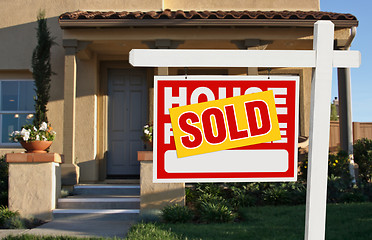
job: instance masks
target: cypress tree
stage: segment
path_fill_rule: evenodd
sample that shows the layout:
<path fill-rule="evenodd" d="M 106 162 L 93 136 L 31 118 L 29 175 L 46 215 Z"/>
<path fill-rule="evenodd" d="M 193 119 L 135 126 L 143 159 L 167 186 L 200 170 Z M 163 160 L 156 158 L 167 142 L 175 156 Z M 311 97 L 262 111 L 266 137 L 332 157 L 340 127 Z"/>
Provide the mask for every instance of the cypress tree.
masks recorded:
<path fill-rule="evenodd" d="M 35 101 L 35 108 L 34 125 L 38 127 L 43 122 L 48 123 L 47 114 L 47 105 L 50 98 L 50 93 L 49 95 L 50 87 L 51 75 L 53 74 L 50 61 L 51 56 L 50 49 L 54 44 L 54 40 L 51 35 L 47 26 L 47 21 L 45 17 L 45 11 L 39 11 L 37 18 L 37 45 L 34 50 L 32 56 L 32 66 L 33 72 L 32 74 L 34 79 L 36 96 L 34 99 Z"/>

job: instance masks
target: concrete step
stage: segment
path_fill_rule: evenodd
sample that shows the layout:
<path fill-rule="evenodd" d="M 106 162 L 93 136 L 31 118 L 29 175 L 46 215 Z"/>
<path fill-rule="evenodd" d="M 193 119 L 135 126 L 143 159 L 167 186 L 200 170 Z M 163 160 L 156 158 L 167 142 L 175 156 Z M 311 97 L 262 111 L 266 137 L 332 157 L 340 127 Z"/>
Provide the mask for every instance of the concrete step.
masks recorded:
<path fill-rule="evenodd" d="M 129 184 L 135 184 L 139 185 L 140 183 L 140 179 L 107 179 L 102 182 L 104 184 L 124 184 L 122 185 Z"/>
<path fill-rule="evenodd" d="M 139 196 L 140 194 L 140 186 L 137 184 L 127 184 L 123 185 L 115 184 L 82 184 L 74 186 L 74 189 L 73 194 L 76 195 L 117 195 L 122 196 L 131 195 L 135 195 Z"/>
<path fill-rule="evenodd" d="M 138 220 L 140 209 L 54 209 L 53 212 L 53 219 L 72 219 L 77 220 L 75 219 L 88 220 L 100 220 L 104 221 L 107 220 L 131 220 L 135 221 Z"/>
<path fill-rule="evenodd" d="M 70 197 L 66 198 L 58 199 L 58 209 L 140 209 L 140 197 L 103 197 L 99 196 L 91 197 L 85 197 L 78 195 L 79 196 Z"/>

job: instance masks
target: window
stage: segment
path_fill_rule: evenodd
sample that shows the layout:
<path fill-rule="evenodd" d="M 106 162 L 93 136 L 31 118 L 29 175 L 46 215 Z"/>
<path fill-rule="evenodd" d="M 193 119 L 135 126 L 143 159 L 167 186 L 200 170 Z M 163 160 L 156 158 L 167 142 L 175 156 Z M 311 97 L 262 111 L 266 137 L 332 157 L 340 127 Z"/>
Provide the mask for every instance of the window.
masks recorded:
<path fill-rule="evenodd" d="M 32 124 L 33 120 L 34 112 L 34 98 L 35 94 L 34 87 L 34 80 L 0 80 L 0 126 L 1 124 L 0 133 L 0 143 L 3 145 L 13 145 L 9 140 L 9 136 L 13 131 L 17 130 L 21 130 L 21 127 L 26 124 Z"/>

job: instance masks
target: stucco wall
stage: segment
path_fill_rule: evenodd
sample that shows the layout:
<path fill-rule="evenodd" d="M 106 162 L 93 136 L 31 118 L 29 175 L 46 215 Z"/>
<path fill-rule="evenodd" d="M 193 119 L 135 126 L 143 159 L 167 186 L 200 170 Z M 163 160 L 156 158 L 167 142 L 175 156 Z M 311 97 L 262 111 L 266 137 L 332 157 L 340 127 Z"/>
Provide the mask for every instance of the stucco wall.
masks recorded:
<path fill-rule="evenodd" d="M 62 31 L 59 26 L 58 21 L 58 17 L 64 12 L 80 10 L 96 10 L 103 11 L 107 10 L 118 11 L 149 11 L 154 10 L 159 11 L 162 7 L 162 0 L 133 0 L 129 1 L 125 0 L 60 0 L 57 5 L 55 1 L 35 0 L 3 0 L 0 10 L 0 37 L 1 41 L 0 48 L 1 55 L 0 62 L 0 70 L 5 69 L 29 69 L 32 51 L 36 43 L 36 34 L 35 32 L 36 24 L 35 20 L 39 9 L 45 9 L 48 20 L 48 25 L 59 46 L 54 46 L 53 53 L 54 58 L 60 57 L 58 48 L 62 48 L 61 40 L 62 38 Z"/>
<path fill-rule="evenodd" d="M 56 208 L 56 203 L 61 191 L 60 178 L 60 165 L 57 163 L 47 162 L 49 163 L 9 163 L 9 209 L 13 211 L 19 211 L 22 217 L 32 217 L 43 220 L 51 220 L 52 216 L 52 210 Z"/>
<path fill-rule="evenodd" d="M 179 10 L 177 9 L 188 10 L 234 10 L 238 11 L 243 10 L 249 10 L 254 11 L 259 10 L 263 11 L 278 10 L 290 10 L 294 11 L 298 10 L 311 11 L 319 11 L 320 7 L 319 0 L 258 0 L 230 0 L 226 1 L 206 0 L 164 0 L 164 8 L 166 9 Z"/>

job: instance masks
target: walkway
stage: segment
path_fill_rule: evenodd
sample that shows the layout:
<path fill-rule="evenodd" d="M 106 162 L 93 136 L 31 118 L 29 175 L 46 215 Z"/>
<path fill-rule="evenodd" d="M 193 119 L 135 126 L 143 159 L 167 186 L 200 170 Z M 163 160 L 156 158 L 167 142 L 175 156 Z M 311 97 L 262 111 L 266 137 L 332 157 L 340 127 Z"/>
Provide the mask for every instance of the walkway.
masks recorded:
<path fill-rule="evenodd" d="M 10 230 L 0 230 L 0 238 L 10 235 L 29 234 L 35 235 L 54 236 L 60 236 L 89 237 L 111 237 L 124 238 L 126 235 L 130 227 L 135 221 L 111 220 L 107 219 L 103 220 L 91 219 L 85 219 L 79 218 L 77 219 L 57 219 L 42 225 L 36 228 L 32 229 Z"/>

